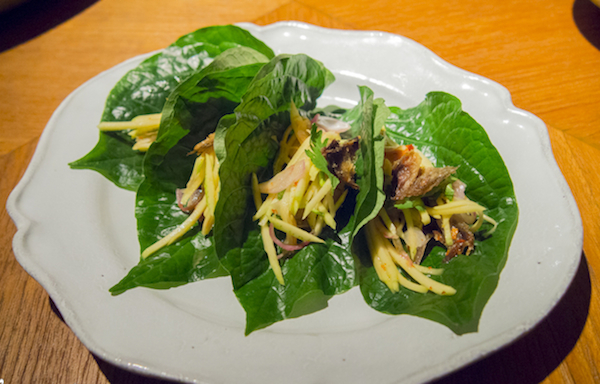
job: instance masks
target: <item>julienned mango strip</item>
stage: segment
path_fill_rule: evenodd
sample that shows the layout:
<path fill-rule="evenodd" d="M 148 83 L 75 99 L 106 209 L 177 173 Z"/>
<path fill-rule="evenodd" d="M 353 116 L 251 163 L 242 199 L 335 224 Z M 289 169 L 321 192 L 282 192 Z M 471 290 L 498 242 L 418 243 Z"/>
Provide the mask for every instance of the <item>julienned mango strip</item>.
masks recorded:
<path fill-rule="evenodd" d="M 387 213 L 386 208 L 382 207 L 379 213 L 379 215 L 387 228 L 392 234 L 397 235 L 397 231 L 396 226 L 395 226 Z"/>
<path fill-rule="evenodd" d="M 498 225 L 498 222 L 492 218 L 486 215 L 483 215 L 485 220 L 493 225 L 493 228 L 488 231 L 485 234 L 484 232 L 484 236 L 488 236 L 492 234 L 496 229 Z"/>
<path fill-rule="evenodd" d="M 440 283 L 426 276 L 417 269 L 412 261 L 404 252 L 404 254 L 392 247 L 387 247 L 386 251 L 388 252 L 395 262 L 397 264 L 417 282 L 429 290 L 439 295 L 453 295 L 457 292 L 453 287 Z"/>
<path fill-rule="evenodd" d="M 192 172 L 192 175 L 189 180 L 183 192 L 181 200 L 181 205 L 186 206 L 189 200 L 192 195 L 200 186 L 204 180 L 205 172 L 204 164 L 205 162 L 205 154 L 203 154 L 196 158 Z"/>
<path fill-rule="evenodd" d="M 440 275 L 445 271 L 441 268 L 434 268 L 421 265 L 417 264 L 414 264 L 414 267 L 419 271 L 424 274 L 435 275 Z"/>
<path fill-rule="evenodd" d="M 173 243 L 186 233 L 199 219 L 205 211 L 207 205 L 206 196 L 204 196 L 184 222 L 178 226 L 166 236 L 156 242 L 147 248 L 141 254 L 143 260 L 160 249 Z"/>
<path fill-rule="evenodd" d="M 136 130 L 140 129 L 140 133 L 150 130 L 156 129 L 159 127 L 162 114 L 158 113 L 156 114 L 141 115 L 134 118 L 130 121 L 106 122 L 106 121 L 99 123 L 97 127 L 102 131 L 113 131 L 130 130 L 128 129 Z"/>
<path fill-rule="evenodd" d="M 366 225 L 367 237 L 369 248 L 376 271 L 380 280 L 386 284 L 392 292 L 397 292 L 395 280 L 401 285 L 414 291 L 423 293 L 429 290 L 440 295 L 451 295 L 457 292 L 451 287 L 438 282 L 426 276 L 425 273 L 433 275 L 441 274 L 442 270 L 415 265 L 403 251 L 397 249 L 385 238 L 380 230 L 385 227 L 382 222 L 372 221 Z M 411 281 L 405 278 L 398 270 L 396 266 L 397 265 L 410 275 L 417 283 Z M 390 260 L 393 260 L 390 267 Z"/>
<path fill-rule="evenodd" d="M 335 203 L 333 214 L 336 212 L 343 203 L 348 193 L 348 192 L 347 188 L 338 199 Z"/>
<path fill-rule="evenodd" d="M 410 254 L 411 259 L 414 259 L 417 249 L 417 240 L 415 237 L 415 233 L 410 229 L 415 226 L 413 222 L 412 211 L 411 213 L 412 208 L 402 209 L 403 215 L 406 221 L 407 230 L 405 233 L 406 235 L 404 240 L 406 241 Z"/>
<path fill-rule="evenodd" d="M 202 231 L 203 235 L 207 236 L 214 224 L 214 214 L 216 203 L 218 196 L 219 181 L 218 174 L 218 162 L 215 154 L 212 150 L 205 153 L 206 157 L 205 164 L 206 168 L 205 173 L 204 191 L 207 199 L 207 206 L 203 223 L 202 224 Z"/>
<path fill-rule="evenodd" d="M 268 225 L 261 225 L 261 235 L 264 249 L 267 254 L 270 265 L 277 279 L 281 285 L 285 284 L 282 272 L 277 255 L 276 251 L 275 246 L 271 238 Z"/>
<path fill-rule="evenodd" d="M 328 178 L 325 183 L 306 205 L 304 210 L 303 219 L 305 219 L 308 215 L 316 206 L 325 196 L 325 195 L 331 191 L 332 185 L 331 180 Z"/>
<path fill-rule="evenodd" d="M 270 209 L 273 202 L 276 198 L 275 194 L 270 194 L 266 199 L 261 205 L 254 216 L 253 215 L 253 220 L 257 220 L 260 219 L 266 215 Z"/>
<path fill-rule="evenodd" d="M 256 174 L 257 173 L 252 173 L 252 186 L 253 198 L 255 206 L 256 211 L 258 212 L 262 205 L 261 193 L 260 193 L 258 185 L 258 180 Z"/>
<path fill-rule="evenodd" d="M 289 234 L 298 239 L 305 241 L 320 243 L 325 243 L 325 241 L 318 237 L 297 227 L 283 221 L 271 215 L 268 220 L 272 223 L 274 227 L 284 232 Z"/>
<path fill-rule="evenodd" d="M 296 151 L 290 160 L 287 166 L 291 165 L 298 161 L 301 157 L 306 156 L 306 153 L 305 153 L 308 148 L 310 144 L 310 139 L 306 139 L 302 141 L 300 146 Z"/>
<path fill-rule="evenodd" d="M 145 138 L 136 140 L 136 142 L 132 147 L 132 149 L 141 152 L 146 152 L 154 141 L 155 141 L 155 137 L 147 137 L 149 138 Z"/>
<path fill-rule="evenodd" d="M 297 212 L 300 208 L 301 203 L 310 181 L 309 179 L 310 177 L 309 172 L 306 172 L 303 178 L 301 178 L 298 182 L 292 189 L 292 205 L 291 207 L 293 215 L 297 214 Z"/>
<path fill-rule="evenodd" d="M 437 217 L 444 215 L 445 216 L 450 216 L 454 214 L 468 213 L 473 212 L 483 212 L 486 208 L 472 201 L 467 199 L 461 200 L 455 200 L 451 202 L 444 204 L 438 205 L 434 207 L 426 207 L 427 212 L 432 216 Z"/>
<path fill-rule="evenodd" d="M 399 292 L 399 274 L 395 273 L 397 269 L 393 261 L 386 252 L 385 254 L 377 229 L 369 222 L 365 227 L 368 246 L 371 256 L 374 268 L 380 280 L 393 292 Z"/>
<path fill-rule="evenodd" d="M 291 125 L 293 129 L 296 136 L 300 142 L 304 142 L 310 135 L 308 132 L 310 131 L 310 121 L 300 115 L 298 110 L 293 101 L 292 101 L 290 109 L 290 115 Z"/>
<path fill-rule="evenodd" d="M 278 173 L 283 169 L 285 164 L 289 162 L 290 159 L 289 154 L 292 140 L 296 138 L 293 136 L 289 137 L 292 130 L 292 126 L 290 125 L 283 134 L 278 155 L 275 161 L 273 166 L 274 174 Z"/>

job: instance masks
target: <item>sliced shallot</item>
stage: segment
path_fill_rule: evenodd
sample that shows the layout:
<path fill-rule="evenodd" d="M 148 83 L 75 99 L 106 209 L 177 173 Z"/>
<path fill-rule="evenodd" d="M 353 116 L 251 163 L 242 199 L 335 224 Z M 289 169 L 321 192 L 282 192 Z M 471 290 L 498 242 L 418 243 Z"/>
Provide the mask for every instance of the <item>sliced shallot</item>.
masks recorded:
<path fill-rule="evenodd" d="M 269 230 L 270 235 L 275 244 L 276 244 L 286 251 L 296 251 L 301 249 L 307 246 L 310 242 L 306 241 L 296 245 L 292 245 L 283 243 L 282 241 L 277 238 L 274 231 L 274 227 L 272 223 L 270 223 Z"/>
<path fill-rule="evenodd" d="M 263 183 L 259 184 L 259 188 L 260 192 L 265 194 L 278 193 L 284 190 L 304 176 L 306 166 L 304 160 L 301 160 L 291 165 L 288 165 L 284 170 L 280 172 L 271 179 Z"/>
<path fill-rule="evenodd" d="M 462 200 L 466 199 L 465 191 L 466 189 L 466 184 L 460 180 L 456 180 L 452 183 L 452 187 L 454 192 L 454 199 L 457 199 Z"/>
<path fill-rule="evenodd" d="M 200 189 L 195 190 L 189 199 L 186 205 L 182 205 L 181 201 L 184 193 L 184 189 L 176 189 L 176 198 L 178 206 L 183 212 L 188 213 L 192 212 L 197 204 L 199 203 L 202 198 L 204 194 L 202 190 Z"/>
<path fill-rule="evenodd" d="M 317 126 L 321 128 L 326 131 L 341 133 L 348 131 L 351 127 L 349 123 L 331 117 L 323 116 L 319 116 L 316 122 Z"/>

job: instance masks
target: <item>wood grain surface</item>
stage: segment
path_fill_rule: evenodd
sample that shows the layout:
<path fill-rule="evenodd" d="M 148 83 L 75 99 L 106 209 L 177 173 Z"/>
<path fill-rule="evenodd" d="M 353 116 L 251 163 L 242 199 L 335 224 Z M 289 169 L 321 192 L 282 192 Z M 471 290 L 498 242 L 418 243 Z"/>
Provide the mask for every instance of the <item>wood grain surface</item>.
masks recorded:
<path fill-rule="evenodd" d="M 584 227 L 584 243 L 579 270 L 570 288 L 551 314 L 525 336 L 482 360 L 440 379 L 438 383 L 600 383 L 600 304 L 597 273 L 600 269 L 600 171 L 600 10 L 588 0 L 523 1 L 501 0 L 451 2 L 439 0 L 417 2 L 400 0 L 258 0 L 248 1 L 172 0 L 165 2 L 142 0 L 64 0 L 32 0 L 0 16 L 0 200 L 3 204 L 27 167 L 40 135 L 52 113 L 66 96 L 88 79 L 128 58 L 165 47 L 179 36 L 204 26 L 248 21 L 263 25 L 282 20 L 298 20 L 332 28 L 385 31 L 404 35 L 424 45 L 452 64 L 491 79 L 507 87 L 517 107 L 530 111 L 546 122 L 556 160 L 571 188 L 580 210 Z M 22 269 L 15 259 L 10 243 L 16 229 L 6 211 L 0 211 L 0 381 L 7 384 L 26 383 L 159 383 L 163 382 L 132 374 L 97 359 L 84 347 L 65 324 L 43 288 Z"/>

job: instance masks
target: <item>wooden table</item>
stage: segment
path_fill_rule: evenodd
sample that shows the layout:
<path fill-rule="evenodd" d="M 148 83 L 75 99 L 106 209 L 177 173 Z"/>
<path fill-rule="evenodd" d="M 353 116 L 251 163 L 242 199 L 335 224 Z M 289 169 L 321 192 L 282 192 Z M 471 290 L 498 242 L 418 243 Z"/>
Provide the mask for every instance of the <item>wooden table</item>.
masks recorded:
<path fill-rule="evenodd" d="M 600 308 L 597 273 L 600 269 L 600 205 L 596 199 L 600 197 L 600 12 L 589 0 L 520 1 L 512 0 L 466 0 L 459 3 L 439 0 L 421 2 L 389 0 L 261 0 L 245 1 L 171 0 L 167 2 L 136 0 L 32 1 L 0 17 L 0 200 L 3 204 L 27 167 L 39 137 L 53 111 L 68 94 L 88 79 L 130 57 L 165 47 L 179 36 L 203 26 L 248 21 L 264 25 L 281 20 L 298 20 L 333 28 L 387 31 L 403 35 L 423 44 L 451 63 L 500 83 L 509 88 L 516 106 L 532 112 L 546 122 L 556 158 L 573 192 L 583 219 L 585 238 L 579 271 L 564 298 L 548 317 L 523 338 L 484 359 L 445 378 L 439 382 L 556 383 L 583 383 L 600 382 Z M 16 229 L 4 209 L 0 215 L 0 378 L 6 383 L 127 383 L 158 382 L 123 371 L 92 356 L 63 322 L 43 288 L 25 272 L 15 260 L 10 244 Z"/>

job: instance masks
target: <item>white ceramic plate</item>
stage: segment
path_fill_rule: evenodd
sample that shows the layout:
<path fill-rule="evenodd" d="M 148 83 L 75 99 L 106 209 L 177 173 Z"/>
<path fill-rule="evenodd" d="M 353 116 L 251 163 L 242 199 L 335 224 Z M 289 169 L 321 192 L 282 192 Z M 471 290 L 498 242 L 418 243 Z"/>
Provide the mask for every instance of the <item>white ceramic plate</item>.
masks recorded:
<path fill-rule="evenodd" d="M 324 62 L 338 80 L 323 95 L 320 104 L 354 105 L 358 97 L 357 84 L 366 84 L 391 105 L 410 108 L 421 102 L 429 91 L 446 91 L 461 98 L 464 109 L 483 125 L 504 159 L 513 180 L 520 209 L 519 223 L 498 288 L 483 311 L 479 332 L 458 337 L 441 324 L 410 316 L 386 316 L 367 307 L 357 288 L 330 301 L 330 308 L 309 316 L 282 322 L 244 337 L 245 314 L 235 299 L 228 278 L 205 281 L 165 291 L 138 288 L 113 298 L 107 291 L 138 261 L 139 250 L 134 221 L 134 194 L 117 188 L 95 172 L 70 170 L 67 163 L 83 156 L 98 141 L 96 128 L 108 93 L 117 80 L 145 57 L 133 58 L 93 78 L 70 95 L 55 112 L 45 130 L 27 172 L 8 200 L 8 210 L 19 229 L 14 239 L 14 252 L 22 266 L 45 287 L 74 333 L 94 354 L 116 365 L 142 373 L 192 382 L 213 383 L 373 383 L 420 382 L 435 378 L 467 364 L 512 341 L 544 317 L 564 293 L 578 266 L 582 247 L 582 228 L 576 204 L 553 158 L 545 124 L 538 118 L 513 106 L 508 91 L 496 83 L 450 65 L 424 47 L 404 37 L 384 33 L 330 30 L 290 21 L 264 27 L 242 24 L 277 52 L 306 53 Z"/>

